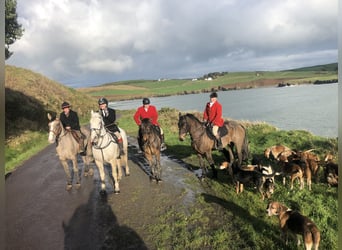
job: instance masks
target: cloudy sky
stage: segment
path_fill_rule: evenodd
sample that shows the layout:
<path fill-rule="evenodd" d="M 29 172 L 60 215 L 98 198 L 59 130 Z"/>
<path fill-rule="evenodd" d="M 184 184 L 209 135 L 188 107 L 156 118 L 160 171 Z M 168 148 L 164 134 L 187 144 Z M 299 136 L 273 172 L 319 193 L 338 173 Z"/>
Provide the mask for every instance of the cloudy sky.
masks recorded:
<path fill-rule="evenodd" d="M 33 70 L 70 87 L 84 87 L 122 80 L 170 78 L 187 78 L 198 77 L 210 72 L 229 71 L 279 70 L 337 62 L 338 51 L 337 46 L 338 0 L 214 0 L 62 0 L 17 0 L 18 21 L 25 29 L 24 36 L 9 48 L 15 53 L 5 63 Z"/>

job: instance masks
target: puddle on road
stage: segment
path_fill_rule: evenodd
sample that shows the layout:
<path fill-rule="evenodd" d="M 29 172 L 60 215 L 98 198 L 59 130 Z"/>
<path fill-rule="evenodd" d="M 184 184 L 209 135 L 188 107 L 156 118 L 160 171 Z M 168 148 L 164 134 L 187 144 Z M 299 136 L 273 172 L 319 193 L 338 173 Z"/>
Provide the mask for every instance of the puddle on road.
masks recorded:
<path fill-rule="evenodd" d="M 173 184 L 177 188 L 185 190 L 185 195 L 183 200 L 186 205 L 194 202 L 196 194 L 203 191 L 200 186 L 196 187 L 192 184 L 187 183 L 192 176 L 198 181 L 198 172 L 190 170 L 187 164 L 179 160 L 172 157 L 167 156 L 162 153 L 161 156 L 162 178 L 163 181 Z M 133 161 L 136 164 L 149 176 L 151 175 L 149 166 L 146 160 L 141 152 L 138 152 L 138 146 L 137 142 L 135 138 L 128 137 L 128 139 L 130 150 L 130 154 L 129 159 Z"/>
<path fill-rule="evenodd" d="M 182 161 L 171 156 L 168 156 L 162 153 L 161 156 L 162 178 L 163 182 L 167 182 L 168 184 L 172 184 L 176 189 L 184 190 L 183 195 L 184 193 L 183 201 L 185 205 L 192 204 L 195 200 L 196 194 L 203 192 L 203 188 L 198 178 L 202 170 L 195 170 L 190 169 L 188 165 Z M 147 176 L 151 176 L 150 168 L 148 163 L 144 156 L 142 152 L 138 152 L 138 145 L 136 139 L 132 137 L 128 137 L 129 146 L 129 152 L 128 159 L 132 161 L 137 165 L 144 171 Z M 111 175 L 111 168 L 109 164 L 105 164 L 106 178 L 105 176 L 106 189 L 108 193 L 114 192 L 113 187 L 113 181 Z M 99 173 L 95 163 L 90 163 L 94 170 L 94 174 L 93 178 L 94 186 L 97 191 L 100 191 L 100 187 L 101 183 Z M 81 170 L 83 167 L 83 162 L 79 158 L 79 166 Z M 195 178 L 192 181 L 191 178 Z M 198 185 L 195 183 L 198 182 Z"/>

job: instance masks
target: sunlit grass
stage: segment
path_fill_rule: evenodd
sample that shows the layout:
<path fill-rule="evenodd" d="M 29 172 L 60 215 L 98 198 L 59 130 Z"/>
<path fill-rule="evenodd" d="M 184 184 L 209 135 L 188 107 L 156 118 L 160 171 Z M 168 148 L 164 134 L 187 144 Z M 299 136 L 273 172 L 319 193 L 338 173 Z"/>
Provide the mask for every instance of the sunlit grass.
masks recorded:
<path fill-rule="evenodd" d="M 151 225 L 149 229 L 151 234 L 151 241 L 155 243 L 156 249 L 286 249 L 297 249 L 296 243 L 290 243 L 289 247 L 285 246 L 280 238 L 279 223 L 277 217 L 267 217 L 265 211 L 268 200 L 262 201 L 260 196 L 252 186 L 246 186 L 244 192 L 237 195 L 231 178 L 226 171 L 219 170 L 218 180 L 208 179 L 201 185 L 206 191 L 197 194 L 195 203 L 189 207 L 183 207 L 179 206 L 171 208 L 169 212 L 160 216 L 158 225 Z M 337 215 L 337 189 L 328 187 L 322 177 L 323 173 L 321 168 L 319 183 L 312 183 L 312 192 L 307 189 L 299 190 L 299 185 L 295 185 L 294 189 L 290 190 L 288 185 L 282 186 L 282 177 L 276 177 L 276 190 L 272 198 L 308 216 L 315 222 L 321 231 L 321 249 L 337 249 L 337 216 L 330 215 Z M 329 139 L 315 136 L 308 132 L 300 130 L 290 131 L 280 130 L 266 123 L 252 123 L 244 122 L 248 132 L 249 144 L 251 157 L 255 155 L 261 157 L 265 148 L 275 144 L 282 143 L 294 149 L 305 150 L 315 148 L 315 153 L 321 156 L 327 151 L 337 152 L 337 140 L 333 138 Z M 160 114 L 160 122 L 165 132 L 168 147 L 167 154 L 175 156 L 194 168 L 198 167 L 198 159 L 190 144 L 189 136 L 181 143 L 178 138 L 178 111 L 171 109 L 161 109 Z M 217 164 L 225 158 L 215 151 L 213 156 Z M 194 179 L 189 179 L 188 183 L 196 187 L 198 183 L 193 183 Z M 126 125 L 123 116 L 121 122 Z"/>
<path fill-rule="evenodd" d="M 195 199 L 191 204 L 178 204 L 159 216 L 156 223 L 147 226 L 148 241 L 157 249 L 280 249 L 297 249 L 294 243 L 287 248 L 279 238 L 280 233 L 277 217 L 267 217 L 265 211 L 268 200 L 263 201 L 253 186 L 246 186 L 244 192 L 237 195 L 231 178 L 225 170 L 218 170 L 218 180 L 207 178 L 203 183 L 194 178 L 187 178 L 186 183 L 194 189 Z M 310 217 L 317 225 L 321 231 L 321 249 L 337 249 L 337 189 L 328 187 L 322 177 L 322 168 L 319 183 L 312 183 L 312 192 L 306 188 L 300 191 L 297 184 L 291 191 L 288 185 L 282 186 L 280 177 L 276 178 L 276 190 L 271 199 L 276 200 L 284 203 L 291 208 L 300 210 L 304 214 Z M 307 149 L 314 148 L 316 153 L 321 156 L 325 151 L 337 152 L 337 140 L 332 138 L 328 139 L 315 136 L 306 131 L 283 131 L 264 123 L 253 123 L 243 122 L 247 128 L 251 157 L 254 155 L 261 156 L 265 148 L 278 143 L 283 143 L 292 148 L 301 149 Z M 178 138 L 178 110 L 165 108 L 159 111 L 159 121 L 165 133 L 165 137 L 168 148 L 165 153 L 180 159 L 193 168 L 198 167 L 198 159 L 190 144 L 189 136 L 182 143 Z M 39 151 L 47 145 L 47 132 L 36 132 L 25 134 L 13 141 L 8 141 L 6 148 L 6 172 L 10 171 L 23 161 Z M 134 110 L 118 111 L 118 124 L 126 131 L 129 136 L 137 136 L 138 127 L 133 120 Z M 222 155 L 216 151 L 213 154 L 216 164 L 225 159 Z"/>

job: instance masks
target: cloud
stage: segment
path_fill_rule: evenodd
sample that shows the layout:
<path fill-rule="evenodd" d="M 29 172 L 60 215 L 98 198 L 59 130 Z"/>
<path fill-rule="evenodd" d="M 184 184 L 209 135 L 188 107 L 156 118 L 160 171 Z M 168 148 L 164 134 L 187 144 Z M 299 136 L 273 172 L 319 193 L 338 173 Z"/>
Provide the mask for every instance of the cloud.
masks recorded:
<path fill-rule="evenodd" d="M 9 48 L 15 53 L 6 63 L 31 69 L 69 86 L 95 85 L 107 82 L 128 79 L 155 79 L 161 77 L 189 77 L 198 76 L 214 71 L 274 70 L 337 62 L 337 34 L 338 0 L 329 1 L 309 0 L 296 1 L 266 0 L 257 1 L 247 0 L 188 1 L 138 0 L 32 0 L 30 1 L 18 1 L 17 9 L 20 22 L 25 29 L 24 36 Z"/>

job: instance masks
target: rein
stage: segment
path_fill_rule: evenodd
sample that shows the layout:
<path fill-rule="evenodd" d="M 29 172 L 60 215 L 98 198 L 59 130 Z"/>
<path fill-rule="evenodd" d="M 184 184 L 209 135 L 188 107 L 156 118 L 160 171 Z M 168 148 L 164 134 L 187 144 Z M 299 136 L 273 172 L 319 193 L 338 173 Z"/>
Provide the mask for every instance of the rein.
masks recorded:
<path fill-rule="evenodd" d="M 113 140 L 112 136 L 107 132 L 103 125 L 103 123 L 102 122 L 100 128 L 91 128 L 91 131 L 94 131 L 96 135 L 95 139 L 96 138 L 98 139 L 98 143 L 97 144 L 93 144 L 93 147 L 96 149 L 102 149 L 100 150 L 107 148 L 110 144 L 111 142 L 116 143 L 115 140 Z M 102 144 L 104 141 L 106 135 L 107 135 L 111 138 L 104 147 Z M 104 133 L 101 132 L 105 131 L 104 132 Z"/>
<path fill-rule="evenodd" d="M 190 134 L 191 141 L 194 142 L 198 141 L 205 133 L 206 131 L 207 130 L 203 129 L 203 125 L 200 122 L 199 125 L 195 124 L 196 125 L 195 128 L 191 129 L 191 126 L 189 124 L 188 119 L 190 119 L 189 117 L 185 117 L 186 123 L 186 132 Z M 201 134 L 196 135 L 196 137 L 194 137 L 194 134 L 196 134 L 192 131 L 199 131 L 201 127 L 202 131 L 203 130 Z M 196 123 L 196 121 L 193 122 Z M 192 118 L 191 120 L 193 120 Z"/>
<path fill-rule="evenodd" d="M 60 141 L 62 137 L 66 136 L 67 132 L 68 133 L 70 132 L 68 131 L 64 129 L 63 130 L 63 126 L 60 121 L 58 124 L 58 128 L 56 130 L 56 127 L 52 128 L 51 127 L 53 126 L 50 126 L 49 133 L 53 133 L 55 135 L 56 141 L 56 146 L 57 146 L 59 141 Z M 62 133 L 63 131 L 63 135 Z"/>

